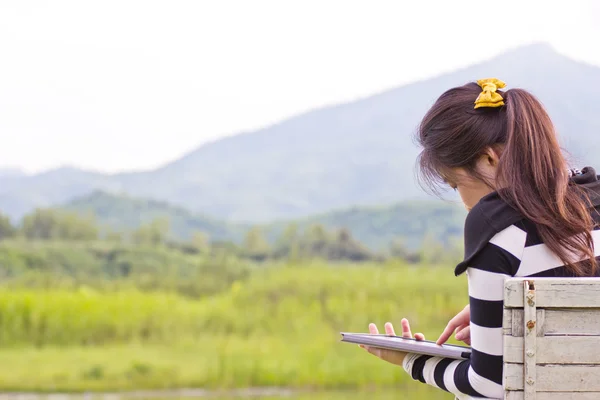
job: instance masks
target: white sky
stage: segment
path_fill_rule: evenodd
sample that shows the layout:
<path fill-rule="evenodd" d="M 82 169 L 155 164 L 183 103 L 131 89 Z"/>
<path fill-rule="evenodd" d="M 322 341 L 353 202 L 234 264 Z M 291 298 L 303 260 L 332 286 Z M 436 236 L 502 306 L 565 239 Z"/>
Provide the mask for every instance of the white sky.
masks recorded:
<path fill-rule="evenodd" d="M 100 0 L 48 1 L 0 0 L 0 166 L 16 166 L 31 172 L 67 165 L 110 172 L 155 168 L 214 138 L 261 127 L 315 107 L 354 99 L 490 57 L 506 49 L 534 41 L 549 41 L 559 52 L 600 66 L 600 1 L 508 1 L 484 1 L 268 0 L 161 0 Z"/>

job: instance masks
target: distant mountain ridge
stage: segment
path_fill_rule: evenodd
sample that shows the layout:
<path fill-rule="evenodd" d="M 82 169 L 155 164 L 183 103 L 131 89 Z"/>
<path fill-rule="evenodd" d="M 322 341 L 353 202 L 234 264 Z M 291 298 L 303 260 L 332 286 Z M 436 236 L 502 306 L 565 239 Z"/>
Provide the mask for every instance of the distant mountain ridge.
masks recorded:
<path fill-rule="evenodd" d="M 593 164 L 600 149 L 600 125 L 597 89 L 600 85 L 600 67 L 579 63 L 556 53 L 550 46 L 538 44 L 512 50 L 488 61 L 430 79 L 403 86 L 356 101 L 320 109 L 290 118 L 267 128 L 226 138 L 204 145 L 172 163 L 153 171 L 108 175 L 66 168 L 31 176 L 0 176 L 0 210 L 16 218 L 35 207 L 57 205 L 97 190 L 163 200 L 193 211 L 232 221 L 266 221 L 301 217 L 356 205 L 390 204 L 409 199 L 422 199 L 427 197 L 415 183 L 413 170 L 417 151 L 412 139 L 419 121 L 433 101 L 446 89 L 483 77 L 496 76 L 506 81 L 509 87 L 522 87 L 531 91 L 545 103 L 561 135 L 562 144 L 571 154 L 575 165 Z"/>
<path fill-rule="evenodd" d="M 18 168 L 0 168 L 0 177 L 9 178 L 23 177 L 27 175 L 20 169 Z"/>

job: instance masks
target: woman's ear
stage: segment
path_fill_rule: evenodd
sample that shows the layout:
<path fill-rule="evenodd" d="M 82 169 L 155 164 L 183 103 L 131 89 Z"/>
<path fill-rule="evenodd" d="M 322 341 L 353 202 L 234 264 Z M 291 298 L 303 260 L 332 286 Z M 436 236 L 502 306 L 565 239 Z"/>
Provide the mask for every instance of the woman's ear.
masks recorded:
<path fill-rule="evenodd" d="M 499 156 L 498 152 L 491 147 L 488 147 L 484 152 L 485 163 L 486 162 L 488 166 L 493 167 L 497 167 L 499 160 L 500 156 Z"/>
<path fill-rule="evenodd" d="M 477 161 L 476 168 L 477 172 L 487 181 L 492 181 L 495 179 L 498 165 L 499 163 L 499 153 L 490 147 L 481 154 Z"/>

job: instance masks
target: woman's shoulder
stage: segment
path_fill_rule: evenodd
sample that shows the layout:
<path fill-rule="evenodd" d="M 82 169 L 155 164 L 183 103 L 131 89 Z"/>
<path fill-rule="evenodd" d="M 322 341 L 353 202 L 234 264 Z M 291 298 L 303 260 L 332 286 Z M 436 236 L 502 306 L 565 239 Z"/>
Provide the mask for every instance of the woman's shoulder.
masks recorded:
<path fill-rule="evenodd" d="M 465 223 L 465 232 L 472 231 L 492 231 L 497 232 L 524 218 L 519 211 L 512 207 L 502 198 L 498 192 L 494 191 L 481 199 L 472 209 L 468 214 Z"/>
<path fill-rule="evenodd" d="M 462 274 L 476 257 L 486 248 L 498 249 L 516 256 L 524 247 L 543 243 L 535 223 L 524 217 L 518 210 L 507 203 L 498 192 L 492 192 L 481 199 L 468 214 L 464 226 L 464 234 L 465 256 L 463 261 L 457 265 L 455 271 L 456 275 Z M 576 173 L 572 173 L 570 177 L 570 184 L 578 186 L 583 194 L 585 194 L 590 205 L 590 212 L 597 225 L 600 226 L 600 178 L 592 167 L 587 167 Z M 488 246 L 491 242 L 492 246 Z"/>
<path fill-rule="evenodd" d="M 455 271 L 456 275 L 462 274 L 477 255 L 490 243 L 512 254 L 518 253 L 524 245 L 527 238 L 527 232 L 533 225 L 518 211 L 505 202 L 497 192 L 492 192 L 481 199 L 468 214 L 465 221 L 464 234 L 465 257 L 463 261 L 456 266 Z"/>

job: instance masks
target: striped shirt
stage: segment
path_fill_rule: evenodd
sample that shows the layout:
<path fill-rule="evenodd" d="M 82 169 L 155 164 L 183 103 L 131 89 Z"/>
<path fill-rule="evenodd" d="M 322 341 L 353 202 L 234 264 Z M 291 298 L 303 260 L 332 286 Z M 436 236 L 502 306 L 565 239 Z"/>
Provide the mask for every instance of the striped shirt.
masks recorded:
<path fill-rule="evenodd" d="M 457 275 L 466 272 L 468 279 L 470 314 L 470 325 L 472 353 L 470 360 L 461 361 L 413 354 L 406 355 L 403 368 L 415 379 L 452 393 L 459 399 L 502 399 L 504 395 L 503 384 L 503 334 L 502 329 L 504 280 L 508 277 L 563 277 L 572 276 L 560 260 L 543 242 L 535 225 L 506 204 L 496 192 L 484 197 L 470 212 L 465 223 L 465 259 L 455 269 Z M 580 178 L 581 183 L 588 189 L 594 208 L 591 212 L 596 222 L 600 222 L 597 211 L 600 207 L 600 182 L 592 168 L 588 168 L 587 181 Z M 600 256 L 600 230 L 594 230 L 592 234 L 595 244 L 596 256 Z"/>

